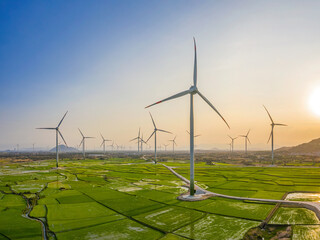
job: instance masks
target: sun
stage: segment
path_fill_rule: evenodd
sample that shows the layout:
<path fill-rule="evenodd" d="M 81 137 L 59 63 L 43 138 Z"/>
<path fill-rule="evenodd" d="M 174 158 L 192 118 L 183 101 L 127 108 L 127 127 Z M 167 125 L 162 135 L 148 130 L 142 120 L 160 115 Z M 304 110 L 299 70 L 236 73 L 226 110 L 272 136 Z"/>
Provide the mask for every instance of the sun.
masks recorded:
<path fill-rule="evenodd" d="M 320 87 L 319 87 L 315 89 L 314 89 L 309 98 L 309 106 L 312 111 L 317 115 L 320 116 Z"/>

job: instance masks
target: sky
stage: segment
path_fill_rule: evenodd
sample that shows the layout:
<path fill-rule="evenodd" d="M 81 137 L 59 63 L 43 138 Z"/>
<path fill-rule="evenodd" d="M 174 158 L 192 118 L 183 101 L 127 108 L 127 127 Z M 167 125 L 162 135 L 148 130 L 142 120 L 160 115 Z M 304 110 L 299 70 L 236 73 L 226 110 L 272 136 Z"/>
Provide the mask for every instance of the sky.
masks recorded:
<path fill-rule="evenodd" d="M 139 126 L 146 139 L 152 132 L 153 128 L 148 111 L 152 113 L 158 127 L 173 132 L 173 134 L 158 133 L 158 144 L 165 144 L 176 135 L 177 149 L 188 149 L 189 143 L 189 97 L 187 96 L 158 105 L 146 110 L 145 106 L 189 88 L 193 77 L 193 37 L 196 37 L 198 56 L 198 88 L 213 104 L 230 124 L 230 130 L 210 107 L 195 95 L 195 134 L 202 134 L 195 140 L 196 148 L 209 149 L 228 149 L 229 140 L 228 135 L 237 136 L 245 133 L 251 128 L 249 150 L 269 149 L 267 142 L 270 132 L 270 121 L 262 105 L 266 105 L 275 122 L 286 123 L 289 127 L 276 127 L 275 132 L 275 147 L 292 146 L 320 137 L 320 28 L 319 1 L 207 1 L 167 0 L 71 1 L 12 1 L 2 0 L 0 6 L 0 150 L 12 149 L 19 143 L 20 149 L 31 148 L 34 142 L 37 148 L 52 148 L 55 144 L 55 132 L 34 129 L 38 127 L 55 127 L 65 112 L 69 111 L 61 127 L 62 132 L 69 146 L 75 147 L 81 142 L 79 127 L 85 135 L 97 137 L 87 142 L 88 149 L 100 149 L 101 140 L 100 133 L 119 144 L 135 149 L 137 144 L 128 141 L 137 136 Z M 236 139 L 234 148 L 240 150 L 244 148 L 244 139 Z M 153 147 L 153 138 L 149 142 Z"/>

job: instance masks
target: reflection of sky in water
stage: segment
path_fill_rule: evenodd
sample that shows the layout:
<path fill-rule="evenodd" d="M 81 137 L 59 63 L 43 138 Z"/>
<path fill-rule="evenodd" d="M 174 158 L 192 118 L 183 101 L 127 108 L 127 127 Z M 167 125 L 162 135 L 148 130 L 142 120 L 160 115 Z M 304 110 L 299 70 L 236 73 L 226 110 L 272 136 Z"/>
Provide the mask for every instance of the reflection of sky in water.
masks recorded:
<path fill-rule="evenodd" d="M 300 200 L 316 202 L 320 202 L 320 193 L 291 193 L 289 194 L 288 194 L 285 200 Z"/>

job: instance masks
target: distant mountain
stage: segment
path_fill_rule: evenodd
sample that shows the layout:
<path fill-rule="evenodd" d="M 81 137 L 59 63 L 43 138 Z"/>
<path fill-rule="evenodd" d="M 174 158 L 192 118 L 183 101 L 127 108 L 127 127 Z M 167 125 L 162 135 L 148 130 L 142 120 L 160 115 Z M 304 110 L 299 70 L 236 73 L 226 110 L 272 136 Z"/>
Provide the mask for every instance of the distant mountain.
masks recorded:
<path fill-rule="evenodd" d="M 307 143 L 305 143 L 292 147 L 285 147 L 277 149 L 276 151 L 290 154 L 294 154 L 313 155 L 320 155 L 320 138 L 316 139 L 315 139 Z"/>
<path fill-rule="evenodd" d="M 78 149 L 72 147 L 68 147 L 64 145 L 59 145 L 59 152 L 79 152 L 79 150 L 76 150 Z M 51 149 L 50 152 L 56 152 L 56 147 L 55 147 Z"/>

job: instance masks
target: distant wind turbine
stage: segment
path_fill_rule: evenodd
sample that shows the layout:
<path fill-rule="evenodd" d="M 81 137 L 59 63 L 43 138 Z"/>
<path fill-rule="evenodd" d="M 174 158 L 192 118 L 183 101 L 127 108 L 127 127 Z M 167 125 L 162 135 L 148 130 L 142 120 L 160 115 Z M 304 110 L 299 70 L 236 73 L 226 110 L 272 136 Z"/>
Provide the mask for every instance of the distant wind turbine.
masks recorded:
<path fill-rule="evenodd" d="M 79 145 L 80 147 L 82 143 L 83 151 L 83 159 L 85 159 L 85 140 L 87 139 L 91 139 L 95 137 L 85 137 L 79 128 L 78 129 L 82 137 L 82 140 Z"/>
<path fill-rule="evenodd" d="M 103 150 L 104 154 L 106 153 L 105 146 L 106 148 L 105 143 L 112 140 L 105 139 L 101 133 L 100 134 L 102 139 L 102 143 L 100 147 L 103 146 Z"/>
<path fill-rule="evenodd" d="M 231 153 L 232 149 L 232 143 L 227 144 L 230 146 L 230 149 L 229 149 Z"/>
<path fill-rule="evenodd" d="M 170 132 L 165 130 L 159 129 L 157 128 L 153 118 L 150 112 L 149 113 L 154 126 L 154 130 L 152 134 L 150 136 L 146 142 L 148 142 L 150 138 L 154 135 L 155 135 L 154 140 L 155 138 L 155 163 L 157 163 L 157 144 L 156 146 L 157 142 L 157 131 L 168 133 L 173 134 Z"/>
<path fill-rule="evenodd" d="M 177 136 L 175 136 L 174 139 L 170 140 L 168 140 L 172 142 L 172 145 L 173 149 L 172 147 L 173 151 L 173 155 L 174 153 L 174 146 L 176 145 L 177 147 L 176 141 L 175 140 Z"/>
<path fill-rule="evenodd" d="M 136 140 L 137 140 L 138 148 L 138 154 L 140 151 L 140 127 L 139 129 L 138 136 L 135 138 L 130 140 L 130 142 Z"/>
<path fill-rule="evenodd" d="M 140 145 L 141 154 L 143 151 L 143 144 L 147 144 L 145 140 L 144 142 L 143 135 L 143 133 L 140 139 L 140 141 L 141 147 Z"/>
<path fill-rule="evenodd" d="M 274 136 L 273 132 L 274 130 L 274 126 L 287 126 L 286 124 L 274 123 L 274 122 L 270 114 L 265 106 L 263 104 L 263 106 L 265 109 L 271 121 L 271 132 L 267 143 L 269 143 L 271 137 L 271 143 L 272 159 L 272 166 L 274 163 Z"/>
<path fill-rule="evenodd" d="M 64 138 L 59 129 L 59 128 L 61 125 L 64 119 L 68 112 L 68 110 L 64 115 L 63 117 L 56 128 L 37 128 L 37 129 L 54 130 L 56 131 L 56 166 L 58 169 L 59 165 L 59 143 L 58 145 L 59 139 L 59 134 L 67 147 L 67 144 Z"/>
<path fill-rule="evenodd" d="M 167 146 L 170 144 L 163 144 L 165 148 L 165 153 L 167 150 Z"/>
<path fill-rule="evenodd" d="M 239 137 L 234 137 L 234 138 L 229 135 L 228 135 L 231 140 L 231 151 L 233 154 L 234 148 L 234 140 L 238 138 Z"/>
<path fill-rule="evenodd" d="M 248 136 L 250 132 L 250 129 L 249 129 L 246 135 L 239 135 L 239 137 L 244 137 L 245 139 L 245 154 L 247 154 L 247 143 L 248 141 L 251 145 L 251 143 Z"/>
<path fill-rule="evenodd" d="M 195 134 L 194 138 L 201 136 L 200 134 L 196 135 Z M 190 133 L 187 129 L 186 131 L 190 136 Z"/>
<path fill-rule="evenodd" d="M 194 40 L 194 51 L 195 53 L 194 64 L 193 85 L 187 90 L 179 93 L 167 98 L 150 105 L 145 108 L 147 108 L 160 103 L 163 102 L 183 96 L 189 94 L 190 96 L 190 195 L 193 196 L 195 192 L 194 189 L 194 117 L 193 100 L 193 96 L 197 94 L 219 115 L 228 127 L 229 128 L 230 128 L 227 122 L 226 121 L 218 111 L 210 102 L 205 96 L 201 94 L 197 87 L 197 61 L 196 46 L 195 37 Z"/>

